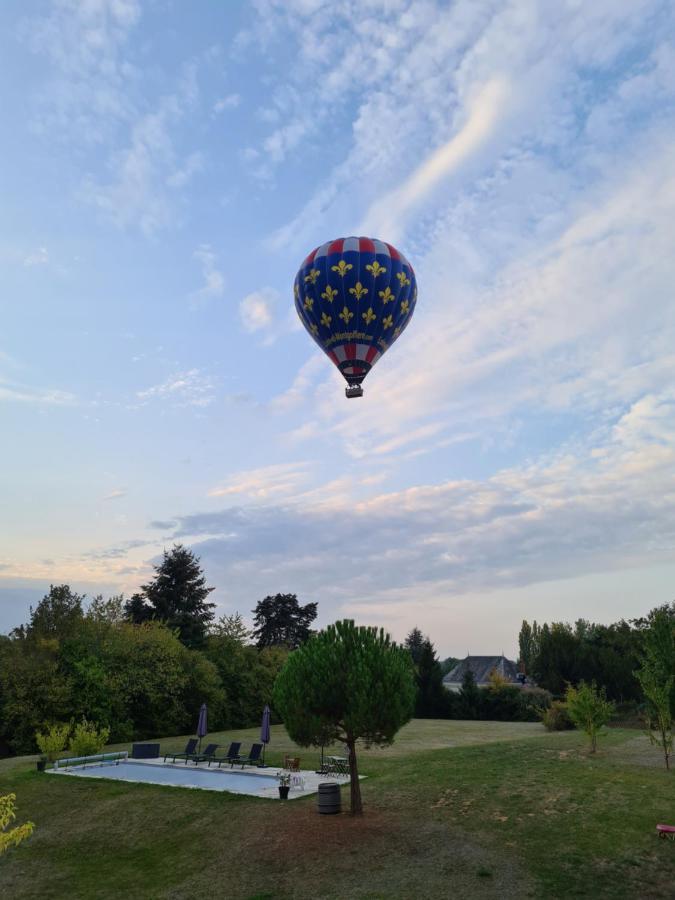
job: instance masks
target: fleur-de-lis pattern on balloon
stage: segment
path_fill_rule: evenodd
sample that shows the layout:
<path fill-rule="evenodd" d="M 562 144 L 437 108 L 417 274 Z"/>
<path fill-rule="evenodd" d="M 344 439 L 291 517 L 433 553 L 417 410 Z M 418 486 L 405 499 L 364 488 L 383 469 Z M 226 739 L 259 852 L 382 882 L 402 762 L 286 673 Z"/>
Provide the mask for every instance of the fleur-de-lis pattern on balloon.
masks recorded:
<path fill-rule="evenodd" d="M 366 270 L 370 272 L 374 278 L 376 278 L 383 273 L 386 273 L 386 267 L 381 265 L 376 259 L 372 264 L 366 265 Z"/>
<path fill-rule="evenodd" d="M 403 255 L 389 244 L 369 238 L 345 238 L 325 243 L 309 254 L 298 273 L 294 285 L 295 307 L 306 329 L 339 369 L 350 384 L 358 384 L 385 351 L 393 344 L 410 322 L 416 306 L 417 289 L 414 271 Z"/>
<path fill-rule="evenodd" d="M 345 260 L 341 259 L 337 264 L 332 266 L 331 269 L 333 272 L 337 272 L 340 276 L 344 278 L 347 273 L 353 268 L 353 264 L 348 264 Z"/>

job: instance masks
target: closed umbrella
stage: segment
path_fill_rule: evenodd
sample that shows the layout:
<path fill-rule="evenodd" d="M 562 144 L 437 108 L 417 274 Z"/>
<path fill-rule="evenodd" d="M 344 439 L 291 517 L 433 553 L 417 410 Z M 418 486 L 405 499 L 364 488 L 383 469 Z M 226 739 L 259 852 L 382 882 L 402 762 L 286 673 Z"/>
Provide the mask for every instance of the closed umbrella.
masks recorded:
<path fill-rule="evenodd" d="M 263 744 L 263 767 L 265 764 L 264 758 L 265 754 L 265 747 L 270 741 L 271 736 L 270 731 L 270 719 L 271 715 L 269 706 L 265 705 L 262 718 L 261 727 L 260 738 Z"/>
<path fill-rule="evenodd" d="M 207 707 L 206 703 L 203 703 L 200 708 L 197 730 L 197 735 L 199 739 L 199 753 L 201 753 L 201 746 L 202 738 L 208 733 L 207 722 Z"/>

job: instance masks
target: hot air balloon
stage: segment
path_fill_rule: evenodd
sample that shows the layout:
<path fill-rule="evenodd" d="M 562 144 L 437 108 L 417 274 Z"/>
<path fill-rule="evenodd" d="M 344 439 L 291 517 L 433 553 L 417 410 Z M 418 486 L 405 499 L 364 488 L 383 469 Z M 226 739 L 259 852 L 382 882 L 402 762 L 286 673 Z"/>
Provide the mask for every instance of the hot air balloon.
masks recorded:
<path fill-rule="evenodd" d="M 348 398 L 363 396 L 362 383 L 369 371 L 406 328 L 414 312 L 417 296 L 416 280 L 413 268 L 404 256 L 390 244 L 366 237 L 350 237 L 327 242 L 308 255 L 297 274 L 294 285 L 295 306 L 304 327 L 337 367 L 347 382 L 346 394 Z"/>

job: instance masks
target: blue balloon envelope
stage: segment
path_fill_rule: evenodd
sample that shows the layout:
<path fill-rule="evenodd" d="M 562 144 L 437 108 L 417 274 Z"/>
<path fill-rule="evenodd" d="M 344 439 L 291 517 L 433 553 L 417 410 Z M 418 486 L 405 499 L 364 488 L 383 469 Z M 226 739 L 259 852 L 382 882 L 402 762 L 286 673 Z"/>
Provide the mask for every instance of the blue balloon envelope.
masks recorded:
<path fill-rule="evenodd" d="M 382 355 L 398 339 L 410 321 L 417 301 L 417 287 L 413 268 L 404 256 L 390 244 L 366 237 L 349 237 L 328 242 L 317 248 L 305 259 L 295 279 L 294 290 L 296 310 L 307 331 L 338 368 L 348 383 L 347 397 L 362 396 L 361 382 Z"/>

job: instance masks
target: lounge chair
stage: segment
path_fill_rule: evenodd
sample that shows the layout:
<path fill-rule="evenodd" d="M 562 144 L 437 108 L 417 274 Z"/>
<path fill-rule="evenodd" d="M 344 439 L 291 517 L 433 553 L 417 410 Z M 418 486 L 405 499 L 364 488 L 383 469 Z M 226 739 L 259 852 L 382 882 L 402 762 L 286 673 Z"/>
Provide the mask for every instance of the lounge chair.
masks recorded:
<path fill-rule="evenodd" d="M 223 763 L 228 763 L 232 764 L 239 760 L 239 751 L 241 746 L 241 742 L 232 742 L 226 755 L 221 757 L 212 757 L 209 761 L 209 767 L 212 762 L 217 762 L 219 769 Z"/>
<path fill-rule="evenodd" d="M 260 766 L 262 761 L 261 756 L 263 748 L 263 744 L 259 743 L 254 743 L 248 756 L 244 757 L 239 757 L 235 762 L 241 765 L 243 769 L 245 765 L 253 765 Z"/>
<path fill-rule="evenodd" d="M 212 760 L 219 745 L 214 743 L 208 745 L 202 753 L 195 753 L 189 758 L 194 761 L 196 766 L 201 761 L 210 761 Z"/>
<path fill-rule="evenodd" d="M 171 752 L 165 754 L 164 759 L 164 763 L 170 757 L 174 762 L 178 759 L 186 759 L 191 758 L 194 754 L 198 744 L 198 740 L 196 738 L 192 738 L 187 743 L 184 752 L 172 754 Z"/>

